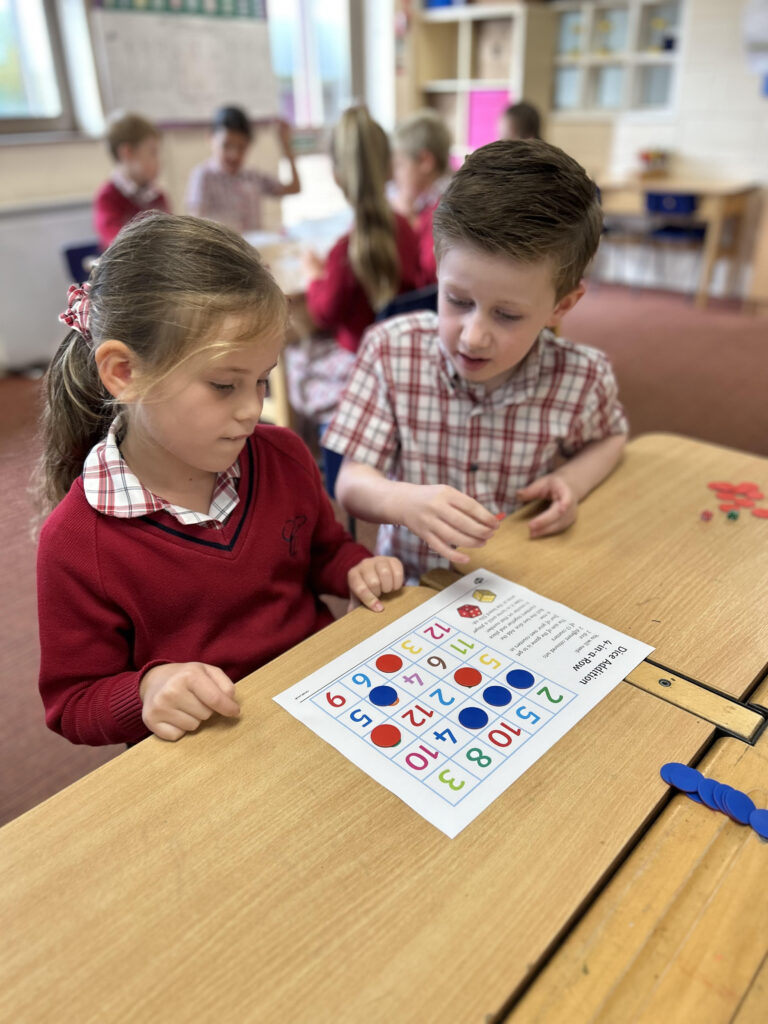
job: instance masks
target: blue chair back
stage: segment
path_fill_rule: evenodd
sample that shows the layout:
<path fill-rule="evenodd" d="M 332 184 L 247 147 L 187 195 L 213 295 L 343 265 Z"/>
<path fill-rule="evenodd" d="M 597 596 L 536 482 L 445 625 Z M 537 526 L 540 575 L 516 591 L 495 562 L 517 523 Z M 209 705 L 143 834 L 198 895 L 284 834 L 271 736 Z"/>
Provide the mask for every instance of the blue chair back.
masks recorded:
<path fill-rule="evenodd" d="M 80 285 L 89 278 L 90 266 L 94 258 L 98 257 L 101 251 L 97 240 L 77 243 L 62 248 L 71 281 Z"/>
<path fill-rule="evenodd" d="M 681 215 L 686 216 L 695 212 L 698 201 L 698 196 L 694 194 L 686 194 L 655 192 L 647 192 L 646 197 L 646 213 Z"/>
<path fill-rule="evenodd" d="M 336 480 L 343 460 L 343 456 L 336 452 L 321 446 L 322 464 L 322 470 L 326 491 L 331 499 L 335 501 L 335 490 Z M 355 520 L 352 516 L 348 516 L 348 531 L 354 539 L 356 536 L 356 524 Z"/>
<path fill-rule="evenodd" d="M 376 315 L 377 322 L 396 316 L 408 313 L 422 311 L 437 311 L 437 284 L 432 284 L 419 289 L 403 293 L 397 296 Z"/>
<path fill-rule="evenodd" d="M 686 194 L 655 192 L 648 192 L 646 196 L 646 211 L 654 218 L 648 236 L 656 241 L 673 243 L 679 245 L 699 244 L 703 241 L 706 231 L 706 227 L 695 222 L 695 214 L 698 203 L 698 196 L 694 194 Z"/>
<path fill-rule="evenodd" d="M 343 456 L 336 452 L 326 448 L 322 447 L 321 451 L 323 467 L 323 473 L 326 491 L 332 499 L 335 497 L 335 486 L 337 477 L 343 460 Z"/>

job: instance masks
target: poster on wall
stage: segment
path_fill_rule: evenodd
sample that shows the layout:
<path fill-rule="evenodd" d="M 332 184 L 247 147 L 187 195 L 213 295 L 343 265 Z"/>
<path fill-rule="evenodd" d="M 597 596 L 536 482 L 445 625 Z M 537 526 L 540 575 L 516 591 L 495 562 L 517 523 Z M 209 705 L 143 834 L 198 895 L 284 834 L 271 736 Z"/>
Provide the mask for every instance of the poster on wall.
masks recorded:
<path fill-rule="evenodd" d="M 136 111 L 162 124 L 208 121 L 213 111 L 224 102 L 242 106 L 253 119 L 274 117 L 278 109 L 277 85 L 272 66 L 264 0 L 97 0 L 91 11 L 91 28 L 105 110 L 127 109 Z"/>

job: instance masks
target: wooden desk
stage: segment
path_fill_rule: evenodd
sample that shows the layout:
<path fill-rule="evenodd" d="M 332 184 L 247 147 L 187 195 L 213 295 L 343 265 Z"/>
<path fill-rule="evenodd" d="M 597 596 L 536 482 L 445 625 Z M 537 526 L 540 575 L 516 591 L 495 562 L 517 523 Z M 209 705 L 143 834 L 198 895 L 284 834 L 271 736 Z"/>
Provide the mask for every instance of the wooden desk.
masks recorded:
<path fill-rule="evenodd" d="M 276 705 L 270 697 L 431 595 L 414 587 L 389 600 L 382 617 L 358 610 L 238 684 L 243 717 L 236 724 L 219 720 L 172 746 L 151 738 L 0 830 L 1 910 L 5 948 L 0 959 L 0 1019 L 29 1022 L 54 1020 L 63 1013 L 80 1024 L 108 1020 L 376 1022 L 496 1020 L 634 847 L 667 799 L 657 768 L 667 760 L 694 761 L 714 736 L 713 726 L 634 687 L 621 685 L 454 840 L 448 839 Z M 708 635 L 733 620 L 696 621 L 684 614 L 696 636 L 679 638 L 665 620 L 676 616 L 676 600 L 694 601 L 690 586 L 667 593 L 672 552 L 666 547 L 640 555 L 624 546 L 633 521 L 640 545 L 664 533 L 650 524 L 661 495 L 672 531 L 691 502 L 696 513 L 686 528 L 698 529 L 699 498 L 688 493 L 709 479 L 711 446 L 695 451 L 673 438 L 634 441 L 624 468 L 585 504 L 577 527 L 561 538 L 528 544 L 517 521 L 504 523 L 502 539 L 515 539 L 500 571 L 591 614 L 602 608 L 611 624 L 633 623 L 672 654 L 694 654 L 699 644 L 718 654 Z M 763 460 L 722 451 L 719 476 L 739 475 Z M 734 667 L 732 642 L 728 678 L 748 669 L 758 658 L 757 645 Z M 726 591 L 737 587 L 716 557 Z M 700 464 L 680 477 L 687 454 Z M 752 558 L 762 559 L 755 544 L 744 543 Z M 714 568 L 704 563 L 703 586 Z"/>
<path fill-rule="evenodd" d="M 768 889 L 765 885 L 767 846 L 751 829 L 737 825 L 728 818 L 677 795 L 513 1011 L 509 1024 L 531 1024 L 535 1021 L 632 1021 L 641 1024 L 710 1024 L 763 1024 L 768 1003 Z M 753 747 L 731 738 L 720 739 L 697 766 L 705 775 L 747 792 L 759 807 L 768 807 L 768 736 L 766 732 Z M 768 686 L 765 682 L 752 699 L 768 707 Z"/>
<path fill-rule="evenodd" d="M 707 485 L 710 481 L 756 481 L 768 492 L 768 459 L 673 435 L 643 435 L 628 444 L 621 467 L 581 504 L 576 525 L 559 536 L 530 542 L 524 509 L 506 519 L 486 548 L 469 551 L 471 562 L 460 570 L 466 573 L 481 565 L 656 647 L 652 660 L 739 698 L 765 673 L 768 660 L 768 522 L 743 511 L 738 522 L 725 519 Z M 715 512 L 712 522 L 700 521 L 700 512 L 707 507 Z"/>
<path fill-rule="evenodd" d="M 272 702 L 271 696 L 432 593 L 418 588 L 390 601 L 386 619 L 358 611 L 239 684 L 244 716 L 234 726 L 222 720 L 172 746 L 150 738 L 0 831 L 0 865 L 5 883 L 0 900 L 6 947 L 0 960 L 0 1020 L 50 1021 L 66 1007 L 70 1019 L 79 1021 L 174 1019 L 188 1021 L 339 1021 L 482 1020 L 500 1009 L 646 826 L 665 794 L 657 766 L 670 758 L 692 759 L 713 733 L 708 724 L 629 686 L 601 705 L 453 841 L 448 839 Z"/>
<path fill-rule="evenodd" d="M 646 194 L 656 192 L 697 195 L 699 201 L 694 218 L 706 226 L 702 264 L 696 296 L 696 305 L 706 305 L 712 274 L 717 257 L 721 254 L 724 222 L 733 217 L 736 223 L 734 240 L 728 251 L 738 256 L 742 231 L 750 205 L 759 191 L 759 187 L 752 183 L 722 181 L 690 178 L 661 177 L 598 181 L 601 192 L 603 209 L 606 214 L 641 215 L 646 213 Z M 728 286 L 732 287 L 735 279 L 736 259 L 733 260 Z"/>

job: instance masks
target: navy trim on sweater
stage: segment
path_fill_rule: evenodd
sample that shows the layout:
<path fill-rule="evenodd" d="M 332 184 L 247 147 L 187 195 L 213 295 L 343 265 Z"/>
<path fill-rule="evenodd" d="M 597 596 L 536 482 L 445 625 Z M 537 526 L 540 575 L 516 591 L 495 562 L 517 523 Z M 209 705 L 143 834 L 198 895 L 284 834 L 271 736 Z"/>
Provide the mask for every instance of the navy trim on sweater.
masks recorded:
<path fill-rule="evenodd" d="M 248 456 L 249 476 L 247 491 L 245 498 L 239 505 L 240 519 L 232 538 L 228 544 L 208 540 L 186 533 L 163 524 L 148 516 L 141 517 L 150 525 L 162 531 L 187 541 L 218 550 L 230 551 L 234 548 L 245 520 L 253 496 L 254 474 L 254 458 L 251 438 L 247 445 Z"/>

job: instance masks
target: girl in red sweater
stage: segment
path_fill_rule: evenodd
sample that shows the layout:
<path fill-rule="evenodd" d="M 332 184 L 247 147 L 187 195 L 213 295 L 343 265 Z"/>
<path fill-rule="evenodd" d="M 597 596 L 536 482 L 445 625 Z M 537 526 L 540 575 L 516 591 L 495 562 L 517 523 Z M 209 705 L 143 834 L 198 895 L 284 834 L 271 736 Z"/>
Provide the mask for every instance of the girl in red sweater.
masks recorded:
<path fill-rule="evenodd" d="M 258 425 L 269 373 L 279 359 L 286 323 L 286 301 L 254 249 L 226 227 L 193 218 L 150 213 L 128 226 L 99 261 L 84 289 L 71 288 L 64 320 L 71 328 L 48 369 L 41 493 L 50 513 L 41 532 L 38 557 L 38 591 L 41 655 L 40 687 L 49 726 L 74 742 L 101 744 L 138 741 L 150 733 L 174 741 L 215 713 L 238 715 L 233 683 L 331 621 L 320 594 L 350 595 L 377 611 L 382 607 L 377 597 L 402 585 L 402 567 L 395 558 L 372 557 L 337 524 L 314 462 L 302 442 L 287 429 Z"/>
<path fill-rule="evenodd" d="M 350 352 L 356 352 L 365 329 L 374 322 L 376 314 L 398 294 L 419 288 L 423 283 L 419 260 L 419 243 L 406 218 L 392 212 L 385 195 L 386 183 L 390 176 L 390 150 L 386 134 L 363 107 L 353 107 L 345 111 L 335 128 L 332 143 L 332 157 L 335 177 L 353 211 L 354 219 L 352 230 L 335 244 L 324 263 L 312 252 L 305 255 L 304 266 L 308 283 L 306 298 L 308 310 L 319 327 L 334 331 L 339 345 Z"/>

